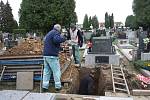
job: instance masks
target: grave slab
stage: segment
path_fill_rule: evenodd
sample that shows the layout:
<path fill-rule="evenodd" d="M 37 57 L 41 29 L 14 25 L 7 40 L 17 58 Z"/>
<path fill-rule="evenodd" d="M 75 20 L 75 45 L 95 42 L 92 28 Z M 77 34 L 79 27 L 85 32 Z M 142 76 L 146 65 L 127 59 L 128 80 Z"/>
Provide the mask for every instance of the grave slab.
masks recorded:
<path fill-rule="evenodd" d="M 33 72 L 17 72 L 17 76 L 16 89 L 21 90 L 32 90 L 33 88 Z"/>
<path fill-rule="evenodd" d="M 22 100 L 54 100 L 54 94 L 48 93 L 30 93 Z"/>
<path fill-rule="evenodd" d="M 125 98 L 127 97 L 100 97 L 100 100 L 133 100 L 133 98 L 131 97 Z"/>
<path fill-rule="evenodd" d="M 23 91 L 9 90 L 2 90 L 4 91 L 0 91 L 0 100 L 21 100 L 30 92 L 28 91 Z"/>
<path fill-rule="evenodd" d="M 101 64 L 100 63 L 102 64 L 106 64 L 119 65 L 119 59 L 120 61 L 119 55 L 115 54 L 116 55 L 110 54 L 89 54 L 85 56 L 85 66 L 90 66 L 94 67 L 96 63 L 97 64 Z M 96 60 L 97 57 L 97 62 Z"/>

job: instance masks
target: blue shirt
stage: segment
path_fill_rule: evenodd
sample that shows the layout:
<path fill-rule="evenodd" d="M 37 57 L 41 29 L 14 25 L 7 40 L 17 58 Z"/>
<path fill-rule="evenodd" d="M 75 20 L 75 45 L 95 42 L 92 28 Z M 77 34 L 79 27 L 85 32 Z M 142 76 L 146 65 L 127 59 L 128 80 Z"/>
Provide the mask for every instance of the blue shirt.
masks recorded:
<path fill-rule="evenodd" d="M 61 33 L 55 29 L 54 29 L 49 32 L 48 33 L 45 37 L 44 40 L 44 46 L 43 55 L 46 56 L 58 56 L 58 54 L 60 50 L 60 43 L 65 42 L 65 38 L 59 34 L 61 34 Z"/>

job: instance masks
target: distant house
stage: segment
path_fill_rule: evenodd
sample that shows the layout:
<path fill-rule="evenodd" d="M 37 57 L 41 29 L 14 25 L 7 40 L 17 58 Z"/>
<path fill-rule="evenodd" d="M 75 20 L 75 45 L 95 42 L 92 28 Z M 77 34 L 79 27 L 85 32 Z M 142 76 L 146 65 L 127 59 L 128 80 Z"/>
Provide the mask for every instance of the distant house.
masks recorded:
<path fill-rule="evenodd" d="M 105 23 L 104 22 L 100 22 L 99 25 L 100 29 L 104 29 L 105 27 Z"/>
<path fill-rule="evenodd" d="M 114 22 L 114 27 L 119 27 L 123 26 L 123 23 L 121 22 Z M 105 22 L 101 22 L 99 23 L 100 29 L 104 29 L 105 27 Z"/>
<path fill-rule="evenodd" d="M 83 28 L 83 24 L 77 24 L 77 27 L 81 29 Z"/>
<path fill-rule="evenodd" d="M 101 27 L 105 27 L 105 23 L 104 22 L 100 22 L 99 25 Z"/>
<path fill-rule="evenodd" d="M 124 26 L 122 22 L 115 22 L 114 25 L 115 27 L 119 27 Z"/>

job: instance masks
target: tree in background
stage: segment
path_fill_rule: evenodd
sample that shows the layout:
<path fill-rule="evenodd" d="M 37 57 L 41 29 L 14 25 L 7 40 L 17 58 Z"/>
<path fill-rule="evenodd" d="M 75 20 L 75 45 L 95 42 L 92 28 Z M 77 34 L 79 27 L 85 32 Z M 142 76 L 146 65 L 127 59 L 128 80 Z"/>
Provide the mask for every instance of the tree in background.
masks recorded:
<path fill-rule="evenodd" d="M 125 23 L 126 28 L 127 27 L 130 27 L 132 30 L 137 29 L 138 29 L 137 22 L 136 21 L 136 17 L 132 15 L 128 15 L 130 16 L 127 16 Z"/>
<path fill-rule="evenodd" d="M 92 24 L 92 19 L 90 15 L 89 20 L 89 29 Z"/>
<path fill-rule="evenodd" d="M 105 16 L 105 28 L 109 28 L 110 26 L 110 22 L 108 13 L 106 11 Z"/>
<path fill-rule="evenodd" d="M 111 16 L 109 16 L 110 26 L 112 29 L 114 26 L 114 19 L 113 12 Z"/>
<path fill-rule="evenodd" d="M 63 12 L 64 14 L 63 18 L 63 22 L 62 25 L 64 25 L 66 27 L 70 27 L 71 22 L 72 23 L 76 23 L 78 20 L 77 19 L 77 15 L 75 11 L 75 6 L 76 8 L 75 1 L 76 0 L 59 0 L 61 1 L 65 1 L 63 2 L 64 4 L 62 7 L 63 10 L 64 8 Z M 61 5 L 62 5 L 62 4 L 61 3 Z M 58 7 L 59 9 L 59 6 Z"/>
<path fill-rule="evenodd" d="M 96 15 L 92 17 L 92 22 L 93 28 L 94 28 L 98 29 L 99 27 L 99 22 L 97 16 Z"/>
<path fill-rule="evenodd" d="M 145 30 L 150 29 L 150 0 L 134 0 L 133 2 L 133 6 L 132 6 L 134 14 L 135 14 L 138 26 L 144 27 L 142 28 Z"/>
<path fill-rule="evenodd" d="M 109 29 L 107 28 L 113 28 L 114 26 L 114 18 L 113 13 L 110 15 L 108 15 L 107 11 L 105 14 L 105 28 Z"/>
<path fill-rule="evenodd" d="M 7 2 L 5 5 L 1 0 L 0 7 L 0 27 L 2 28 L 0 28 L 3 32 L 7 32 L 12 33 L 13 29 L 18 27 L 18 25 L 16 21 L 15 21 L 13 17 L 12 10 L 8 1 Z"/>
<path fill-rule="evenodd" d="M 83 29 L 87 30 L 88 28 L 89 30 L 89 23 L 88 16 L 89 15 L 85 14 L 83 24 Z"/>
<path fill-rule="evenodd" d="M 0 3 L 0 31 L 2 31 L 4 26 L 3 23 L 4 25 L 3 20 L 4 22 L 3 17 L 3 13 L 4 9 L 3 11 L 4 7 L 4 4 L 2 0 Z"/>
<path fill-rule="evenodd" d="M 23 0 L 21 4 L 21 8 L 19 12 L 19 19 L 20 27 L 23 28 L 33 31 L 41 31 L 45 33 L 50 30 L 53 26 L 54 24 L 58 23 L 62 25 L 62 26 L 69 27 L 71 23 L 76 23 L 77 21 L 77 16 L 75 10 L 75 0 L 42 0 Z"/>

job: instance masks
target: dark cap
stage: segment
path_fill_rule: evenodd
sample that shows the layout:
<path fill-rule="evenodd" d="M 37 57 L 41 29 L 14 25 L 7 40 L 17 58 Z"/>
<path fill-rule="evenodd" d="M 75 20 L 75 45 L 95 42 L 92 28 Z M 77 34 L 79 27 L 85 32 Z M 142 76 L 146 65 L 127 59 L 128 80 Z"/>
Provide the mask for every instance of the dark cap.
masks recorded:
<path fill-rule="evenodd" d="M 76 28 L 76 25 L 72 23 L 70 26 L 70 28 Z"/>

